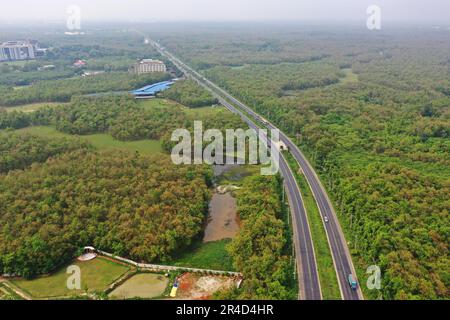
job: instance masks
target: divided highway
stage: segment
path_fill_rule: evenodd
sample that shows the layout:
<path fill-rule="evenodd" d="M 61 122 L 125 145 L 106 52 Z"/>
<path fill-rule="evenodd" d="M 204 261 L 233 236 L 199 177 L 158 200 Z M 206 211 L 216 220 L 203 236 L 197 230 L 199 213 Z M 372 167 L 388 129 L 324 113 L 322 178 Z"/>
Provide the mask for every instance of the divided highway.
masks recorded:
<path fill-rule="evenodd" d="M 360 286 L 355 290 L 351 289 L 348 282 L 348 277 L 351 273 L 355 279 L 357 278 L 349 250 L 346 242 L 336 214 L 330 200 L 317 175 L 312 167 L 306 158 L 296 145 L 292 142 L 290 138 L 280 130 L 280 140 L 285 143 L 303 171 L 314 197 L 320 212 L 328 240 L 339 285 L 341 296 L 344 300 L 364 300 Z M 277 129 L 275 126 L 255 112 L 250 108 L 207 79 L 202 79 L 222 93 L 229 100 L 255 119 L 262 123 L 269 129 Z M 325 217 L 330 221 L 325 224 Z"/>
<path fill-rule="evenodd" d="M 303 154 L 287 135 L 280 131 L 280 139 L 285 143 L 303 171 L 317 203 L 323 221 L 332 255 L 342 298 L 346 300 L 362 300 L 363 296 L 359 285 L 357 290 L 352 290 L 348 283 L 348 277 L 351 273 L 356 279 L 356 273 L 351 258 L 348 247 L 337 217 L 330 200 L 317 175 Z M 300 293 L 304 299 L 321 299 L 320 286 L 313 246 L 307 218 L 300 192 L 293 174 L 285 159 L 281 155 L 280 160 L 280 169 L 285 181 L 289 200 L 294 219 L 295 244 L 298 262 Z M 242 112 L 229 103 L 228 100 L 249 115 L 255 120 L 263 124 L 269 129 L 278 129 L 250 108 L 210 81 L 169 53 L 155 42 L 151 42 L 154 47 L 187 74 L 191 75 L 194 79 L 216 96 L 222 104 L 233 112 L 238 113 L 251 127 L 256 128 L 255 124 Z M 324 217 L 328 217 L 328 222 L 324 223 Z"/>
<path fill-rule="evenodd" d="M 296 263 L 298 272 L 299 290 L 300 299 L 309 300 L 321 300 L 322 296 L 314 249 L 305 208 L 301 194 L 293 173 L 282 155 L 280 153 L 280 172 L 284 179 L 287 194 L 293 219 L 294 244 L 296 255 Z M 149 41 L 161 54 L 170 60 L 182 71 L 187 75 L 191 77 L 216 97 L 220 103 L 232 112 L 237 114 L 252 128 L 256 130 L 260 128 L 251 119 L 240 110 L 224 99 L 223 94 L 219 94 L 215 88 L 200 75 L 171 54 L 162 48 L 155 42 Z M 267 135 L 262 137 L 267 139 Z M 267 141 L 269 146 L 271 141 Z"/>

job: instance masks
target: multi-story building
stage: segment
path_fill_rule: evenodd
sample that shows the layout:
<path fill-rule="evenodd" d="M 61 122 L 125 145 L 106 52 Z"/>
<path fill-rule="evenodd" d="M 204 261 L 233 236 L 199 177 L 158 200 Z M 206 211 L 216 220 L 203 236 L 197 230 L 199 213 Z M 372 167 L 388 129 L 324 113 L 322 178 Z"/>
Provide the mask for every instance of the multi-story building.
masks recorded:
<path fill-rule="evenodd" d="M 27 41 L 8 41 L 0 44 L 0 61 L 7 61 L 24 60 L 35 59 L 36 55 L 35 54 L 35 46 L 31 42 Z"/>
<path fill-rule="evenodd" d="M 137 74 L 151 73 L 154 72 L 166 72 L 167 70 L 166 66 L 163 62 L 159 60 L 148 59 L 144 59 L 135 64 L 130 68 L 130 72 Z"/>

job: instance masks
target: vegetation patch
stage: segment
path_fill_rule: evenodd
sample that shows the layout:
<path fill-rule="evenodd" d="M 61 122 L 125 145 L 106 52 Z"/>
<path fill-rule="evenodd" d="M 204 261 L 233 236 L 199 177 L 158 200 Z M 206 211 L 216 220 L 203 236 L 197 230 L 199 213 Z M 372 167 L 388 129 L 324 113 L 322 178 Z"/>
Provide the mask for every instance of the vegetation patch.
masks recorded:
<path fill-rule="evenodd" d="M 120 91 L 129 91 L 147 85 L 171 79 L 169 75 L 165 73 L 157 73 L 147 74 L 140 76 L 132 75 L 126 72 L 117 72 L 115 73 L 106 73 L 90 77 L 69 79 L 49 80 L 42 80 L 26 88 L 26 90 L 16 90 L 12 87 L 4 86 L 0 86 L 0 105 L 5 106 L 13 106 L 41 102 L 69 102 L 74 95 L 81 95 Z"/>
<path fill-rule="evenodd" d="M 212 94 L 198 84 L 193 80 L 184 80 L 176 82 L 169 90 L 164 91 L 162 95 L 167 98 L 173 100 L 191 108 L 195 108 L 214 105 L 213 104 L 218 104 L 218 100 L 212 96 Z"/>
<path fill-rule="evenodd" d="M 34 103 L 11 107 L 4 107 L 5 111 L 11 112 L 14 111 L 32 112 L 43 108 L 48 107 L 52 107 L 56 106 L 63 105 L 63 103 L 50 103 L 46 102 L 44 103 Z M 1 105 L 0 108 L 2 108 Z"/>
<path fill-rule="evenodd" d="M 237 191 L 238 209 L 242 224 L 240 232 L 237 237 L 233 239 L 228 248 L 233 260 L 233 264 L 236 269 L 243 273 L 245 280 L 241 289 L 225 290 L 216 296 L 225 299 L 296 299 L 298 295 L 296 287 L 292 277 L 293 272 L 291 255 L 292 247 L 290 232 L 288 225 L 287 212 L 285 205 L 282 201 L 282 182 L 280 177 L 272 176 L 255 176 L 246 178 L 242 189 Z"/>
<path fill-rule="evenodd" d="M 169 279 L 163 275 L 159 274 L 147 273 L 141 273 L 133 276 L 128 279 L 108 294 L 109 297 L 115 299 L 123 299 L 142 298 L 149 299 L 154 298 L 161 297 L 165 291 L 166 288 L 169 283 Z"/>
<path fill-rule="evenodd" d="M 231 241 L 230 239 L 223 240 L 205 243 L 201 241 L 197 241 L 191 246 L 187 248 L 181 253 L 175 257 L 175 259 L 168 263 L 176 266 L 206 269 L 230 271 L 235 271 L 230 254 L 229 253 L 226 248 Z"/>
<path fill-rule="evenodd" d="M 28 277 L 53 271 L 55 267 L 65 264 L 77 255 L 79 248 L 88 245 L 139 261 L 154 262 L 170 258 L 176 252 L 189 245 L 194 238 L 200 234 L 208 206 L 212 173 L 209 168 L 202 166 L 174 166 L 168 156 L 151 157 L 127 152 L 93 152 L 86 150 L 78 150 L 52 159 L 23 171 L 11 171 L 5 175 L 0 175 L 0 223 L 7 227 L 0 230 L 0 273 L 12 273 Z"/>

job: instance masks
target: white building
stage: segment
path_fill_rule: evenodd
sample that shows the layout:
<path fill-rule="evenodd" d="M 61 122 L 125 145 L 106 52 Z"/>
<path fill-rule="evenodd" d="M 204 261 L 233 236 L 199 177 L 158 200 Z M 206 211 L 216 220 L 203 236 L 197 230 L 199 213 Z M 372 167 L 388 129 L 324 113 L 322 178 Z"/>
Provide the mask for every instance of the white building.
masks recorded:
<path fill-rule="evenodd" d="M 0 47 L 0 61 L 7 61 L 24 60 L 35 59 L 36 55 L 35 52 L 35 48 L 31 42 L 27 41 L 9 41 L 1 44 Z"/>
<path fill-rule="evenodd" d="M 137 74 L 151 73 L 154 72 L 166 72 L 167 70 L 166 66 L 165 65 L 162 61 L 158 60 L 148 59 L 143 59 L 131 67 L 130 72 Z"/>

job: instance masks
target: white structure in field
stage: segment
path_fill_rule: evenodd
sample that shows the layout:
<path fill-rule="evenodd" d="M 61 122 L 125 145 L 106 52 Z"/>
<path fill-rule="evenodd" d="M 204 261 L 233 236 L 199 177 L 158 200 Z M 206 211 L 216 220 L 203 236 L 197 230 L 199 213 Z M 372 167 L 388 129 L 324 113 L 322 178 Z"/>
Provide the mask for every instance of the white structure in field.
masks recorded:
<path fill-rule="evenodd" d="M 35 59 L 36 55 L 36 46 L 30 41 L 8 41 L 0 44 L 0 61 L 7 61 L 24 60 Z"/>
<path fill-rule="evenodd" d="M 167 70 L 166 66 L 163 62 L 159 60 L 147 59 L 143 59 L 131 67 L 130 72 L 137 74 L 151 73 L 154 72 L 166 72 Z"/>

